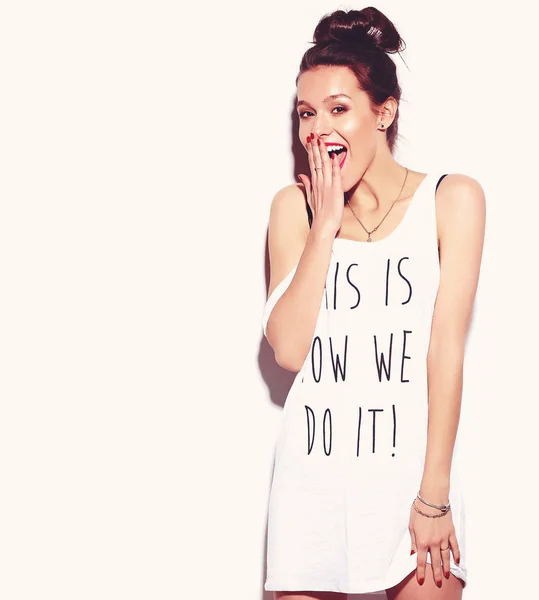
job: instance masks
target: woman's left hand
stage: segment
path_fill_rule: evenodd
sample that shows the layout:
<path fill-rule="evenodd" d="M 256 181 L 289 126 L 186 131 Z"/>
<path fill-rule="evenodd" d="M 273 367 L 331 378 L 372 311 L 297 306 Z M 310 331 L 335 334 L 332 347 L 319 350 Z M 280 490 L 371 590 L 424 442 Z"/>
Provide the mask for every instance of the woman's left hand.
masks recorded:
<path fill-rule="evenodd" d="M 427 552 L 430 552 L 433 574 L 436 585 L 441 588 L 442 582 L 442 568 L 445 577 L 450 578 L 450 552 L 452 552 L 456 563 L 460 562 L 460 551 L 453 523 L 451 510 L 439 518 L 429 518 L 418 513 L 412 505 L 410 509 L 410 518 L 409 527 L 412 543 L 412 553 L 417 553 L 417 564 L 416 575 L 419 585 L 424 584 Z M 440 514 L 439 510 L 432 508 L 415 499 L 415 504 L 421 511 L 430 514 Z"/>

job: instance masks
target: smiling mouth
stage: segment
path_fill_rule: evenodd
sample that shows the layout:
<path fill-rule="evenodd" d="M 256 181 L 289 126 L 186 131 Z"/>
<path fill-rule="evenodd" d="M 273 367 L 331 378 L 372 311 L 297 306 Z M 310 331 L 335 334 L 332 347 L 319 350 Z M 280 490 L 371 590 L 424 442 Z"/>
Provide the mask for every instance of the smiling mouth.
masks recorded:
<path fill-rule="evenodd" d="M 328 150 L 328 153 L 330 157 L 331 160 L 334 154 L 338 156 L 342 154 L 343 155 L 342 157 L 338 159 L 340 168 L 342 168 L 343 164 L 344 164 L 347 152 L 347 149 L 344 147 Z"/>
<path fill-rule="evenodd" d="M 334 154 L 338 155 L 344 152 L 345 154 L 346 152 L 346 148 L 342 147 L 341 148 L 328 150 L 328 153 L 330 157 L 330 159 L 333 155 Z"/>

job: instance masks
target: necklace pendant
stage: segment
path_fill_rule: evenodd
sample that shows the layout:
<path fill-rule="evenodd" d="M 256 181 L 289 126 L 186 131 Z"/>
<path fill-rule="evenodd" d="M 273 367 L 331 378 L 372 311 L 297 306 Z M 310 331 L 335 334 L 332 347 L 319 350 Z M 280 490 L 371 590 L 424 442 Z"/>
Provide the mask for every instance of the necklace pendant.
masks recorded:
<path fill-rule="evenodd" d="M 371 242 L 372 240 L 371 239 L 370 232 L 367 240 L 367 242 Z"/>

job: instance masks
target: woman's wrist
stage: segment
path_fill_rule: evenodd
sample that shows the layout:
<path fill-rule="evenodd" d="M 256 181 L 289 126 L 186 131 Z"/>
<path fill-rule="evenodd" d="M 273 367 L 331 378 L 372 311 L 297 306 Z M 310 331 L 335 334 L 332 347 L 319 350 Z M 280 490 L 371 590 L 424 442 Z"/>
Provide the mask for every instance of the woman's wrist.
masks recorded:
<path fill-rule="evenodd" d="M 422 481 L 419 491 L 420 496 L 431 503 L 440 505 L 448 503 L 449 490 L 450 490 L 449 482 L 442 480 L 436 481 Z"/>
<path fill-rule="evenodd" d="M 319 220 L 314 219 L 313 223 L 311 227 L 311 232 L 314 237 L 318 239 L 328 239 L 332 241 L 335 239 L 338 229 L 336 229 L 335 225 L 331 223 Z"/>

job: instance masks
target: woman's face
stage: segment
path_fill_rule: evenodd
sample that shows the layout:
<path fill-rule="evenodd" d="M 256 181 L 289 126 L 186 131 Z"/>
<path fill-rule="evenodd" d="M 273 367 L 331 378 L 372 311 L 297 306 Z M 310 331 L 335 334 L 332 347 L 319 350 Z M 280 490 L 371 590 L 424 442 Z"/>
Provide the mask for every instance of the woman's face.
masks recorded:
<path fill-rule="evenodd" d="M 307 148 L 306 138 L 312 133 L 318 134 L 323 142 L 343 145 L 347 151 L 338 154 L 344 191 L 348 191 L 363 175 L 370 163 L 376 151 L 378 118 L 370 109 L 368 97 L 365 92 L 359 89 L 356 78 L 348 68 L 340 66 L 322 66 L 302 73 L 299 77 L 297 87 L 297 111 L 299 118 L 299 135 L 302 145 Z"/>

